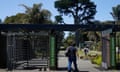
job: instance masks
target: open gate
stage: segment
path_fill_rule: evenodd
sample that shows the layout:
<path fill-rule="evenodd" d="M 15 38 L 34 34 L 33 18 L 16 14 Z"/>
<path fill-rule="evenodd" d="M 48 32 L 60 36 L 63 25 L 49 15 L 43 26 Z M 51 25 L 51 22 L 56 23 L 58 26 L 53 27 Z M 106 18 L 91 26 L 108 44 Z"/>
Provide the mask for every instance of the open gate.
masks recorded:
<path fill-rule="evenodd" d="M 8 32 L 6 33 L 7 37 L 7 65 L 8 70 L 18 69 L 31 68 L 40 68 L 38 69 L 44 68 L 46 71 L 46 68 L 50 67 L 48 66 L 49 64 L 49 39 L 48 32 Z"/>

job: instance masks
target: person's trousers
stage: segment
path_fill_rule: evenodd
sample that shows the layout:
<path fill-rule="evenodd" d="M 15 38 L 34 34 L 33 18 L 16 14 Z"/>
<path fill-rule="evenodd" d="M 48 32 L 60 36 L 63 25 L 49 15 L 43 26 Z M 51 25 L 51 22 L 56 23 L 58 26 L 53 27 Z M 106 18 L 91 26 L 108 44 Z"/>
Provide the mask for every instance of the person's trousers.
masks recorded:
<path fill-rule="evenodd" d="M 68 58 L 68 72 L 71 72 L 72 68 L 71 67 L 73 62 L 74 66 L 76 72 L 78 71 L 77 65 L 77 61 L 76 58 L 72 57 L 73 58 Z"/>

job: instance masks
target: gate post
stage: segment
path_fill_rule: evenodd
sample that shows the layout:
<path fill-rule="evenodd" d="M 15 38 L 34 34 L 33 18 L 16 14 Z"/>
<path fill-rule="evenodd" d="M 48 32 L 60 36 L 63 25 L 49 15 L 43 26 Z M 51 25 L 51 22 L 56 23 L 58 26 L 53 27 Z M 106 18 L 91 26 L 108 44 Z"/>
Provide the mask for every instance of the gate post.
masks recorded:
<path fill-rule="evenodd" d="M 102 67 L 105 69 L 107 69 L 111 67 L 110 58 L 111 60 L 111 52 L 110 45 L 111 47 L 110 42 L 110 33 L 112 33 L 112 29 L 108 29 L 103 31 L 102 32 Z"/>
<path fill-rule="evenodd" d="M 50 37 L 50 43 L 49 41 L 50 45 L 50 66 L 49 64 L 51 70 L 52 69 L 56 69 L 56 59 L 55 55 L 56 51 L 55 53 L 56 49 L 55 48 L 55 38 L 52 34 Z"/>
<path fill-rule="evenodd" d="M 115 45 L 116 47 L 115 42 L 116 44 L 115 40 L 116 42 L 115 37 L 113 33 L 110 35 L 110 55 L 111 57 L 110 58 L 111 68 L 115 68 L 116 66 L 115 62 L 116 64 L 116 51 L 115 53 L 116 49 Z"/>
<path fill-rule="evenodd" d="M 7 60 L 7 56 L 6 52 L 7 54 L 6 49 L 7 49 L 6 46 L 7 48 L 6 43 L 6 37 L 7 39 L 6 35 L 3 35 L 0 30 L 0 68 L 6 68 L 7 66 L 7 62 L 6 64 Z"/>

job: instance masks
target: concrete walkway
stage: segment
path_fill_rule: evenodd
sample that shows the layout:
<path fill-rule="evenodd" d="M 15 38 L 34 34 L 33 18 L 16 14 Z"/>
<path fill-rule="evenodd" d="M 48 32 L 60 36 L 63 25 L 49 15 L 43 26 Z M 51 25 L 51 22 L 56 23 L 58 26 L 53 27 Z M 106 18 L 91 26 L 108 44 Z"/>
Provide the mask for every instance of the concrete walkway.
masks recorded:
<path fill-rule="evenodd" d="M 39 69 L 29 70 L 17 70 L 11 71 L 7 71 L 3 69 L 0 69 L 0 72 L 63 72 L 67 72 L 67 57 L 65 57 L 63 52 L 62 51 L 59 55 L 58 60 L 58 68 L 59 66 L 58 70 L 53 71 L 53 70 L 50 71 L 49 69 L 46 71 L 39 71 Z M 77 61 L 79 72 L 120 72 L 120 69 L 119 71 L 117 70 L 104 70 L 100 69 L 100 67 L 96 65 L 92 64 L 91 63 L 89 60 L 84 60 L 78 59 Z M 73 68 L 74 68 L 74 67 L 73 66 Z"/>
<path fill-rule="evenodd" d="M 92 64 L 91 63 L 89 60 L 84 60 L 78 59 L 77 64 L 78 62 L 78 66 L 79 72 L 120 72 L 120 69 L 119 71 L 115 70 L 104 70 L 100 69 L 100 67 L 96 65 Z M 67 65 L 67 58 L 65 57 L 59 57 L 59 70 L 57 71 L 50 71 L 53 72 L 67 72 L 67 67 L 66 69 Z M 73 66 L 72 68 L 74 68 Z M 61 70 L 60 71 L 60 69 L 61 69 Z"/>

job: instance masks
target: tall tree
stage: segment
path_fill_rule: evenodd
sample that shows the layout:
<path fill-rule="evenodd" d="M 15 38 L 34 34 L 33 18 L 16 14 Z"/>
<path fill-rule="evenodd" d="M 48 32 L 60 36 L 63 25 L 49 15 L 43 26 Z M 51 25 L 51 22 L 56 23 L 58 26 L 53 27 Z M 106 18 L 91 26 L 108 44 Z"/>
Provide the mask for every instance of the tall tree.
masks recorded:
<path fill-rule="evenodd" d="M 115 20 L 115 24 L 120 24 L 120 5 L 115 6 L 117 7 L 112 7 L 112 11 L 111 14 L 114 20 Z"/>
<path fill-rule="evenodd" d="M 89 0 L 59 0 L 55 1 L 55 7 L 61 15 L 72 16 L 74 20 L 74 24 L 85 24 L 92 23 L 92 18 L 93 20 L 95 13 L 96 15 L 96 4 L 95 6 L 94 2 L 92 2 Z M 80 33 L 79 35 L 79 30 L 77 30 L 75 34 L 76 37 L 75 42 L 76 40 L 76 45 L 79 46 L 79 40 L 80 38 L 79 37 Z"/>
<path fill-rule="evenodd" d="M 42 9 L 42 4 L 41 3 L 39 4 L 33 4 L 33 7 L 32 8 L 27 6 L 23 4 L 20 5 L 24 7 L 25 7 L 26 11 L 27 16 L 28 14 L 29 23 L 45 23 L 43 24 L 47 23 L 51 23 L 50 16 L 51 18 L 51 12 L 45 9 Z"/>
<path fill-rule="evenodd" d="M 56 17 L 55 15 L 55 23 L 60 24 L 65 24 L 63 18 L 62 19 L 61 15 L 57 15 Z"/>
<path fill-rule="evenodd" d="M 40 8 L 42 7 L 42 4 L 33 4 L 33 7 L 29 7 L 23 4 L 19 5 L 25 7 L 26 10 L 25 13 L 19 13 L 15 15 L 8 17 L 6 17 L 5 21 L 3 22 L 8 24 L 10 23 L 14 24 L 12 23 L 17 24 L 51 24 L 52 23 L 51 18 L 50 20 L 51 15 L 50 11 L 49 11 L 45 9 Z"/>
<path fill-rule="evenodd" d="M 4 21 L 5 24 L 10 24 L 8 23 L 17 24 L 25 24 L 29 23 L 27 18 L 28 18 L 26 14 L 22 13 L 18 13 L 18 14 L 8 17 L 6 17 L 6 19 Z"/>
<path fill-rule="evenodd" d="M 120 21 L 120 5 L 115 6 L 117 7 L 112 7 L 112 12 L 111 13 L 114 19 L 118 21 L 119 19 Z"/>
<path fill-rule="evenodd" d="M 92 2 L 89 0 L 58 0 L 56 1 L 55 2 L 55 8 L 61 13 L 59 14 L 66 15 L 72 15 L 72 16 L 74 19 L 74 24 L 86 24 L 92 21 L 90 20 L 93 19 L 96 12 L 96 4 L 95 6 L 94 2 Z"/>

